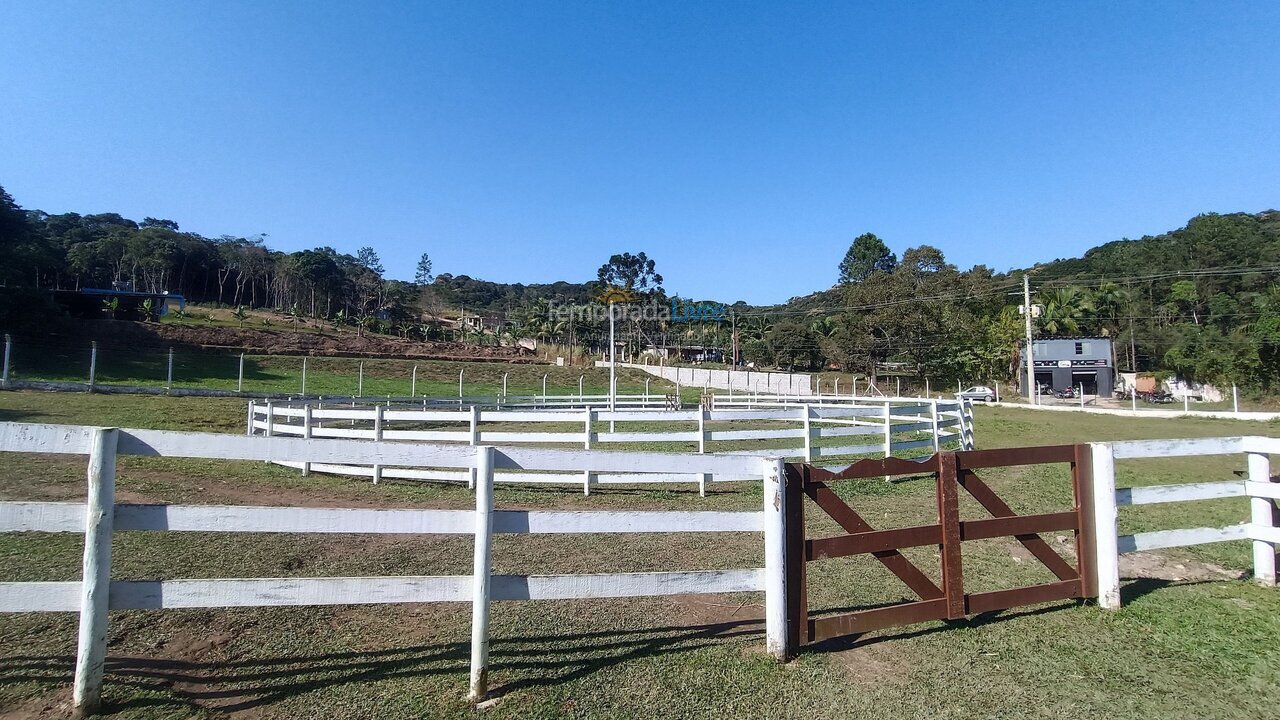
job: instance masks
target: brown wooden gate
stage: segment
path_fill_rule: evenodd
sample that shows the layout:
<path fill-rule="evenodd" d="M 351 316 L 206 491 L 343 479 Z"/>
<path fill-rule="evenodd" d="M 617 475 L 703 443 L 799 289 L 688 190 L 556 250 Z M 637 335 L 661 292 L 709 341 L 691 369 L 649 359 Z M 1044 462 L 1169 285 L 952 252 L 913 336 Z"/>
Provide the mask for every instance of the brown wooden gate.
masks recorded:
<path fill-rule="evenodd" d="M 786 583 L 789 650 L 794 651 L 803 644 L 890 627 L 942 619 L 960 619 L 969 615 L 1055 600 L 1096 596 L 1096 578 L 1088 565 L 1093 555 L 1092 509 L 1088 445 L 1053 446 L 939 453 L 921 462 L 894 458 L 860 461 L 837 473 L 804 464 L 786 465 Z M 919 597 L 915 601 L 810 619 L 807 601 L 807 562 L 843 557 L 870 553 Z M 875 529 L 832 490 L 830 483 L 848 479 L 923 474 L 935 475 L 938 523 L 905 528 Z M 965 593 L 962 542 L 1012 535 L 1058 579 L 1054 582 L 987 592 Z M 1018 516 L 976 473 L 983 468 L 1069 462 L 1075 506 L 1067 511 Z M 846 534 L 828 538 L 805 537 L 805 496 L 839 524 Z M 941 571 L 938 583 L 911 562 L 900 549 L 928 545 L 939 546 Z M 1037 534 L 1068 529 L 1075 534 L 1077 564 L 1073 566 Z M 959 489 L 967 492 L 990 514 L 990 518 L 962 520 L 959 516 Z"/>

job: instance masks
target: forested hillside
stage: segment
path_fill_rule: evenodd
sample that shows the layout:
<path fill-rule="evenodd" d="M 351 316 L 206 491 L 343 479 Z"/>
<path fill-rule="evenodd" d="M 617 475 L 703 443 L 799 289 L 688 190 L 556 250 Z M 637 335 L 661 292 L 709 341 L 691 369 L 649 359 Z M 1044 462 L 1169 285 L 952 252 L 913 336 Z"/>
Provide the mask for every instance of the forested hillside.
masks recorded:
<path fill-rule="evenodd" d="M 875 376 L 889 369 L 938 379 L 1005 380 L 1012 378 L 1023 327 L 1019 309 L 1022 272 L 1030 274 L 1041 314 L 1036 323 L 1036 336 L 1105 335 L 1114 338 L 1119 369 L 1177 373 L 1192 379 L 1276 389 L 1280 377 L 1280 212 L 1207 214 L 1192 218 L 1185 227 L 1158 235 L 1103 244 L 1076 258 L 1055 260 L 1028 269 L 999 274 L 982 265 L 963 270 L 947 262 L 941 250 L 926 244 L 896 255 L 874 234 L 858 236 L 839 265 L 840 284 L 770 308 L 734 304 L 724 321 L 629 320 L 620 324 L 620 337 L 638 350 L 650 342 L 720 348 L 730 357 L 736 340 L 740 358 L 753 363 L 810 369 L 833 367 Z M 361 323 L 375 317 L 413 328 L 423 316 L 480 313 L 505 333 L 599 349 L 607 330 L 601 320 L 567 318 L 552 311 L 555 305 L 591 303 L 601 281 L 510 284 L 433 271 L 424 252 L 411 282 L 388 279 L 374 247 L 364 247 L 354 256 L 323 247 L 290 253 L 270 249 L 263 236 L 209 238 L 181 230 L 177 222 L 149 217 L 137 222 L 114 213 L 54 215 L 22 208 L 0 187 L 0 276 L 11 304 L 25 304 L 22 314 L 6 307 L 0 318 L 50 311 L 35 294 L 22 301 L 14 289 L 105 287 L 123 280 L 144 291 L 175 291 L 194 301 L 274 309 L 298 317 Z M 661 305 L 668 301 L 659 279 L 649 298 Z"/>

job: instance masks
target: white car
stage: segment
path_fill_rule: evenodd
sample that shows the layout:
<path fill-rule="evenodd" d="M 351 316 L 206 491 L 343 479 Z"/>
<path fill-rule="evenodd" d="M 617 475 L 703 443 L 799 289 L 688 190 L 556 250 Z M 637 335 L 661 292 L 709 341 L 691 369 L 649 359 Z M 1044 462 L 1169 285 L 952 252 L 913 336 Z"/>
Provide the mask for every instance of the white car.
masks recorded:
<path fill-rule="evenodd" d="M 996 398 L 995 393 L 990 387 L 984 386 L 972 386 L 956 394 L 957 399 L 979 400 L 986 402 L 993 402 Z"/>

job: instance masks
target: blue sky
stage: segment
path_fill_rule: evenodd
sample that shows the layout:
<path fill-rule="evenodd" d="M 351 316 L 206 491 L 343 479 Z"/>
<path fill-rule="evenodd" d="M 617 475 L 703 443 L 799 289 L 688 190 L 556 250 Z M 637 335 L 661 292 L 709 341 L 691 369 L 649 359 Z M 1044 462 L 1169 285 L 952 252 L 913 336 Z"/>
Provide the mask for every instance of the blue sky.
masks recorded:
<path fill-rule="evenodd" d="M 14 3 L 0 5 L 0 182 L 25 208 L 167 217 L 204 235 L 265 233 L 277 249 L 376 247 L 391 275 L 409 279 L 418 254 L 429 252 L 438 271 L 509 282 L 584 280 L 612 253 L 646 251 L 656 259 L 669 292 L 765 304 L 828 287 L 852 238 L 873 231 L 897 251 L 928 242 L 963 268 L 980 262 L 1001 270 L 1080 252 L 1102 242 L 1172 229 L 1199 212 L 1256 211 L 1280 205 L 1280 3 L 1191 3 L 569 3 Z"/>

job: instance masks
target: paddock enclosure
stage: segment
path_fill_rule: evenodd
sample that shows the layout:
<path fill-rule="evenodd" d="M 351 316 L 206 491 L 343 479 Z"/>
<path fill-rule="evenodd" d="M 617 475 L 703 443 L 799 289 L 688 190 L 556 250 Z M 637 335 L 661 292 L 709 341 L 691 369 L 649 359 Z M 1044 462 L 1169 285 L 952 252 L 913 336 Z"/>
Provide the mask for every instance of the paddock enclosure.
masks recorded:
<path fill-rule="evenodd" d="M 364 439 L 378 441 L 557 446 L 588 449 L 649 450 L 790 458 L 832 465 L 843 459 L 866 455 L 897 456 L 936 452 L 944 448 L 973 449 L 972 406 L 969 402 L 906 398 L 798 398 L 778 396 L 740 395 L 734 398 L 708 395 L 705 405 L 690 410 L 652 406 L 653 396 L 619 396 L 612 411 L 607 396 L 546 396 L 527 398 L 318 399 L 250 404 L 246 426 L 247 435 Z M 536 473 L 508 470 L 496 473 L 497 483 L 576 484 L 589 494 L 593 485 L 665 483 L 696 483 L 704 494 L 710 482 L 734 482 L 758 479 L 754 472 L 721 475 L 639 472 L 613 473 Z M 304 471 L 368 477 L 377 482 L 385 478 L 458 482 L 474 486 L 473 473 L 443 468 L 406 467 L 389 464 L 310 463 L 292 463 Z"/>
<path fill-rule="evenodd" d="M 81 456 L 87 458 L 87 502 L 0 502 L 0 532 L 83 533 L 85 540 L 81 581 L 0 583 L 0 612 L 79 612 L 80 626 L 74 693 L 78 707 L 90 709 L 100 700 L 110 610 L 405 603 L 467 603 L 472 607 L 468 696 L 478 700 L 488 691 L 489 602 L 738 593 L 763 593 L 765 650 L 778 660 L 803 654 L 808 644 L 843 635 L 1060 599 L 1097 597 L 1102 608 L 1118 607 L 1116 567 L 1119 554 L 1154 545 L 1164 547 L 1245 538 L 1255 542 L 1255 576 L 1260 583 L 1274 584 L 1274 546 L 1278 537 L 1272 501 L 1280 494 L 1269 478 L 1269 454 L 1280 449 L 1280 440 L 1252 437 L 1101 443 L 979 451 L 941 451 L 921 460 L 871 459 L 834 470 L 747 455 L 639 452 L 245 435 L 0 423 L 0 451 Z M 443 467 L 476 475 L 474 510 L 130 504 L 115 502 L 115 459 L 128 455 L 219 460 Z M 471 574 L 346 577 L 112 579 L 112 535 L 119 532 L 434 534 L 471 536 L 474 553 Z M 494 536 L 517 534 L 653 534 L 703 536 L 709 544 L 726 532 L 754 537 L 762 550 L 763 566 L 657 572 L 501 575 L 493 573 Z M 529 472 L 649 473 L 744 478 L 754 473 L 762 490 L 759 508 L 751 511 L 529 510 L 494 508 L 493 487 L 499 470 Z M 805 571 L 813 562 L 840 563 L 863 553 L 877 560 L 920 597 L 914 602 L 811 609 L 812 589 L 841 593 Z M 1252 515 L 1229 527 L 1121 535 L 1115 520 L 1117 508 L 1133 503 L 1178 502 L 1231 495 L 1252 497 Z M 1235 456 L 1248 458 L 1248 479 L 1116 491 L 1114 461 L 1148 457 Z M 936 487 L 930 505 L 913 508 L 934 521 L 906 528 L 876 528 L 857 512 L 857 496 L 837 496 L 831 489 L 846 481 L 884 483 L 884 476 L 926 477 Z M 970 566 L 963 545 L 1010 535 L 1058 579 L 992 591 L 968 589 L 983 565 Z M 981 479 L 989 469 L 1013 465 L 1068 467 L 1061 506 L 1044 513 L 1016 512 L 1012 501 Z M 844 531 L 839 536 L 817 535 L 802 516 L 810 501 Z M 1074 560 L 1047 546 L 1045 533 L 1071 532 Z M 931 546 L 941 558 L 940 573 L 903 554 Z M 971 496 L 989 517 L 970 516 L 959 501 L 961 493 Z"/>

